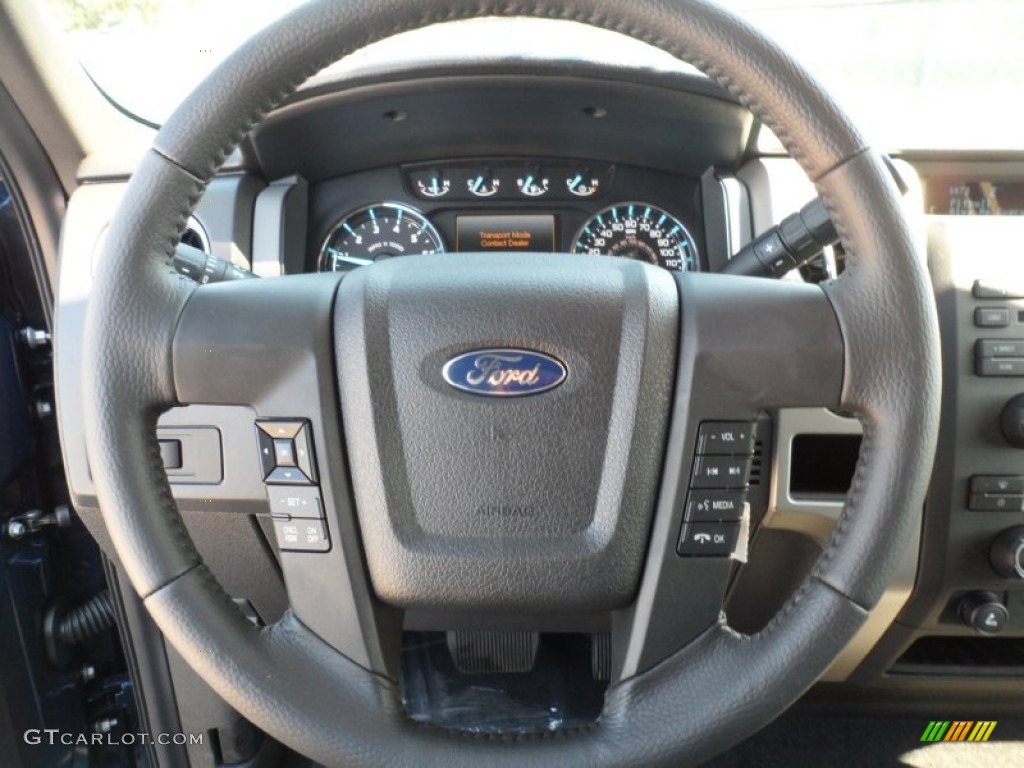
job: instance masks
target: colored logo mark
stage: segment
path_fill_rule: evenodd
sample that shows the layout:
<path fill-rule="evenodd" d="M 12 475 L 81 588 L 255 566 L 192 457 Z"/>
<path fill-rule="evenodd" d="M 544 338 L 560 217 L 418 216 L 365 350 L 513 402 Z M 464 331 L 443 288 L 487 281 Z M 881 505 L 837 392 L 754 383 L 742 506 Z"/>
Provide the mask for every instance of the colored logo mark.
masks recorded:
<path fill-rule="evenodd" d="M 921 742 L 956 741 L 983 742 L 988 741 L 998 721 L 930 721 L 920 738 Z"/>

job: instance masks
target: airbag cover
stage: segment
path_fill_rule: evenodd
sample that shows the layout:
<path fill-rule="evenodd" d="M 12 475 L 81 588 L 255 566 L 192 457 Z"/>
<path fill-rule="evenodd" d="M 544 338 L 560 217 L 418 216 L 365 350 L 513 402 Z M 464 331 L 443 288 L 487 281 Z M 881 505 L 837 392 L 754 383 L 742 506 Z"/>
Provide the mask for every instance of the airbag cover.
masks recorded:
<path fill-rule="evenodd" d="M 458 610 L 599 611 L 626 605 L 636 588 L 658 485 L 675 368 L 679 321 L 678 288 L 665 270 L 625 259 L 580 256 L 488 253 L 396 258 L 354 271 L 342 281 L 335 312 L 335 338 L 345 437 L 363 543 L 374 588 L 380 599 L 407 608 Z M 488 379 L 473 374 L 471 392 L 445 381 L 446 364 L 464 378 L 473 366 L 462 356 L 475 352 L 525 358 L 496 368 L 493 359 L 480 362 L 493 386 L 522 396 L 487 397 Z M 558 362 L 566 371 L 555 387 L 539 386 Z"/>

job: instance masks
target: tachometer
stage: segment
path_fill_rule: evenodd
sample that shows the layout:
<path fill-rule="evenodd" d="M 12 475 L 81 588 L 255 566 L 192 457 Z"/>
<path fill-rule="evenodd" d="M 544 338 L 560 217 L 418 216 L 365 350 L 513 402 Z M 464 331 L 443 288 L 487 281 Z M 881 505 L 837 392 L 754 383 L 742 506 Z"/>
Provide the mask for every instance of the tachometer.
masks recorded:
<path fill-rule="evenodd" d="M 412 208 L 396 203 L 385 202 L 360 208 L 346 215 L 332 229 L 321 250 L 319 267 L 321 271 L 342 271 L 369 264 L 380 259 L 406 255 L 444 253 L 444 245 L 435 227 L 421 214 Z"/>
<path fill-rule="evenodd" d="M 673 270 L 693 269 L 697 262 L 697 254 L 692 236 L 680 221 L 656 206 L 637 202 L 615 204 L 601 211 L 584 223 L 573 240 L 572 253 L 617 256 L 641 260 Z"/>

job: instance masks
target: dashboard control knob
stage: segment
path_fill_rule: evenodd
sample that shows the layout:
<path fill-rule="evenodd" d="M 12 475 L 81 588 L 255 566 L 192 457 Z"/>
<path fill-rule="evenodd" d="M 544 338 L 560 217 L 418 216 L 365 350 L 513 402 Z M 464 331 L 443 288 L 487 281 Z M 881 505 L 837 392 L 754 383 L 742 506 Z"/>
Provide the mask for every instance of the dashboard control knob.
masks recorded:
<path fill-rule="evenodd" d="M 1012 446 L 1019 449 L 1024 449 L 1024 393 L 1008 401 L 1002 411 L 1000 419 L 1000 426 L 1004 439 Z"/>
<path fill-rule="evenodd" d="M 990 562 L 994 570 L 1002 577 L 1024 579 L 1024 526 L 1016 526 L 1003 531 L 993 540 L 990 551 Z"/>
<path fill-rule="evenodd" d="M 1004 629 L 1009 618 L 1009 614 L 1005 606 L 1001 603 L 996 595 L 986 592 L 976 592 L 967 595 L 961 599 L 958 608 L 958 614 L 962 621 L 983 635 L 996 635 Z"/>

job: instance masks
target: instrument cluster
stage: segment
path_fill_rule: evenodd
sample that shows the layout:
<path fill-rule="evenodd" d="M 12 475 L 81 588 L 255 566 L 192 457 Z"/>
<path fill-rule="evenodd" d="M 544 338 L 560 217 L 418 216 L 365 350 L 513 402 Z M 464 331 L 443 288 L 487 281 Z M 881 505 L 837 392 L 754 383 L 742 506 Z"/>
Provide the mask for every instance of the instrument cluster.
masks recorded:
<path fill-rule="evenodd" d="M 494 159 L 420 164 L 368 172 L 362 184 L 352 179 L 325 182 L 319 225 L 325 233 L 318 239 L 317 268 L 322 271 L 345 271 L 393 257 L 457 252 L 557 252 L 636 259 L 676 271 L 701 269 L 700 247 L 694 235 L 699 219 L 698 185 L 693 179 L 612 164 L 510 159 Z M 343 188 L 350 184 L 365 191 L 381 190 L 381 201 L 347 208 L 340 217 L 327 218 L 327 200 L 343 196 Z"/>

